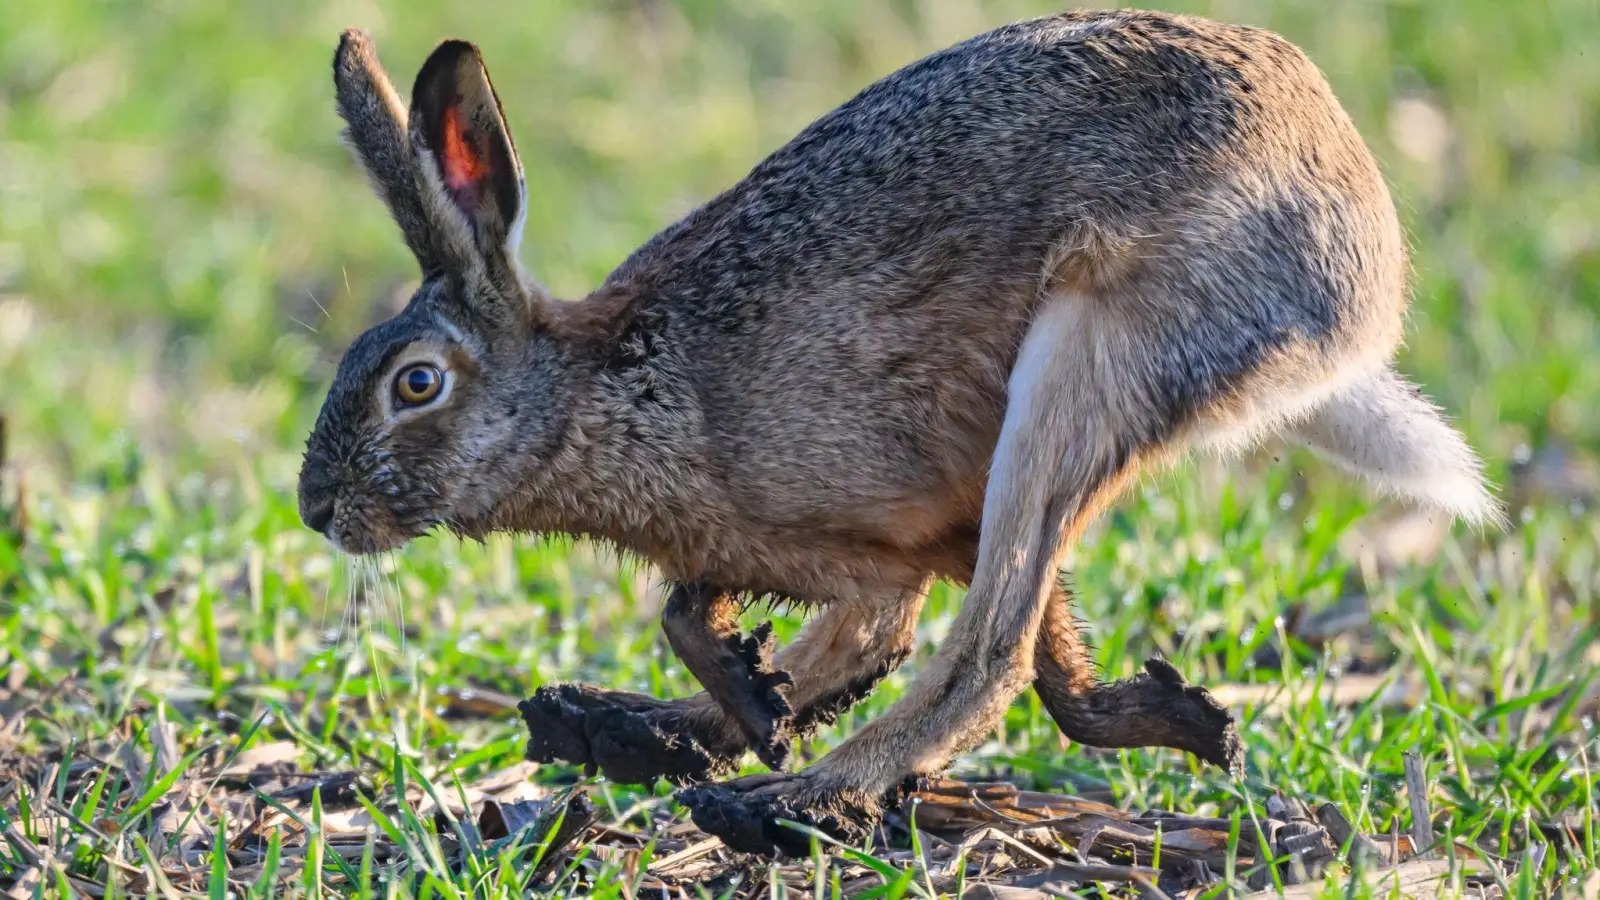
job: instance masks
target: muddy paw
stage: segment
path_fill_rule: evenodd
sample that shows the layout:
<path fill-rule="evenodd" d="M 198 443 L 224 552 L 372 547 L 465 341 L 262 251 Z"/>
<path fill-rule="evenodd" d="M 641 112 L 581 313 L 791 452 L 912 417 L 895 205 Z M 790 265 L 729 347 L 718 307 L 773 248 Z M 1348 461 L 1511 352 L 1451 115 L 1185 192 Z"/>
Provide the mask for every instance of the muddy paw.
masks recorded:
<path fill-rule="evenodd" d="M 586 685 L 564 684 L 539 687 L 534 696 L 518 705 L 530 733 L 525 757 L 536 762 L 564 761 L 584 766 L 591 774 L 597 769 L 616 782 L 649 785 L 662 777 L 677 784 L 705 780 L 732 770 L 730 755 L 709 751 L 693 732 L 683 702 L 660 701 L 643 695 L 607 691 Z"/>
<path fill-rule="evenodd" d="M 1175 667 L 1159 656 L 1145 661 L 1146 673 L 1150 679 L 1171 692 L 1164 704 L 1172 718 L 1186 726 L 1187 735 L 1183 748 L 1205 761 L 1224 768 L 1235 775 L 1243 771 L 1243 747 L 1231 714 L 1203 687 L 1189 683 Z"/>
<path fill-rule="evenodd" d="M 727 639 L 729 647 L 743 665 L 749 683 L 744 693 L 750 700 L 737 711 L 736 717 L 758 758 L 773 771 L 781 771 L 786 764 L 795 735 L 795 715 L 788 699 L 794 682 L 789 673 L 776 669 L 772 659 L 776 643 L 772 633 L 772 624 L 764 621 L 749 636 L 735 635 Z"/>
<path fill-rule="evenodd" d="M 678 800 L 690 809 L 694 823 L 703 830 L 718 837 L 732 850 L 768 856 L 783 855 L 803 858 L 811 853 L 811 836 L 780 823 L 785 820 L 811 826 L 850 844 L 862 840 L 881 816 L 880 805 L 856 800 L 839 791 L 819 789 L 805 773 L 753 775 L 718 784 L 699 785 L 679 791 Z"/>

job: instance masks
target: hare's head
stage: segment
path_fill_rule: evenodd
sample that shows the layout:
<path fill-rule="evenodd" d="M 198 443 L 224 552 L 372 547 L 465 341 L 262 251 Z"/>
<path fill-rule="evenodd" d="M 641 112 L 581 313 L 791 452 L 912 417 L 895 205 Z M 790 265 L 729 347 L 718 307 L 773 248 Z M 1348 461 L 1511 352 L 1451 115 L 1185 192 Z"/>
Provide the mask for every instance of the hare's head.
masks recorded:
<path fill-rule="evenodd" d="M 517 258 L 526 189 L 519 161 L 481 57 L 473 44 L 445 41 L 427 60 L 416 79 L 409 114 L 385 76 L 365 34 L 346 32 L 333 62 L 338 106 L 348 126 L 347 138 L 423 270 L 422 283 L 401 314 L 363 333 L 346 352 L 309 440 L 299 484 L 299 505 L 303 521 L 349 552 L 370 553 L 392 549 L 440 524 L 472 532 L 498 499 L 514 492 L 521 475 L 552 449 L 562 428 L 563 350 L 549 333 L 550 301 L 521 276 Z"/>

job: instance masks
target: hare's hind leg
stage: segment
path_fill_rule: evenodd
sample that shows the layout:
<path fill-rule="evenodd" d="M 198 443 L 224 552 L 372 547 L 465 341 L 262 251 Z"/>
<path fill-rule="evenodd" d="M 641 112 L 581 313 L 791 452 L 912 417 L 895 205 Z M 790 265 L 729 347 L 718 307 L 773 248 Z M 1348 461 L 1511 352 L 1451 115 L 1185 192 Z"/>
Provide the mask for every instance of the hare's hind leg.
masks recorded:
<path fill-rule="evenodd" d="M 1201 687 L 1188 684 L 1173 666 L 1160 658 L 1146 661 L 1146 672 L 1127 681 L 1101 682 L 1071 613 L 1069 593 L 1057 585 L 1053 592 L 1040 629 L 1035 652 L 1036 673 L 1033 685 L 1048 712 L 1066 737 L 1078 743 L 1101 748 L 1170 747 L 1194 753 L 1198 758 L 1232 770 L 1241 765 L 1242 747 L 1230 714 Z"/>
<path fill-rule="evenodd" d="M 1036 641 L 1066 542 L 1077 537 L 1146 462 L 1165 456 L 1186 422 L 1252 370 L 1257 360 L 1249 354 L 1219 361 L 1214 348 L 1157 317 L 1153 322 L 1110 297 L 1070 295 L 1049 300 L 1031 326 L 1011 375 L 1008 404 L 987 487 L 975 577 L 949 637 L 900 702 L 807 771 L 791 776 L 764 776 L 693 788 L 681 794 L 698 824 L 736 848 L 753 852 L 804 852 L 808 842 L 777 820 L 808 821 L 836 833 L 859 833 L 908 777 L 934 774 L 993 729 L 1014 697 L 1034 679 Z"/>
<path fill-rule="evenodd" d="M 1215 420 L 1201 422 L 1192 436 L 1199 445 L 1215 449 L 1246 446 L 1283 429 L 1323 456 L 1381 488 L 1478 525 L 1498 522 L 1503 513 L 1484 485 L 1481 461 L 1420 391 L 1386 366 L 1349 369 L 1332 378 L 1319 378 L 1313 370 L 1301 369 L 1302 378 L 1282 377 L 1296 368 L 1288 365 L 1250 392 L 1255 402 L 1239 404 Z M 1163 660 L 1149 660 L 1146 673 L 1127 681 L 1099 683 L 1071 616 L 1066 593 L 1058 590 L 1040 631 L 1035 689 L 1066 737 L 1094 747 L 1166 746 L 1187 750 L 1212 763 L 1234 767 L 1242 750 L 1229 716 L 1203 689 L 1189 685 Z"/>
<path fill-rule="evenodd" d="M 790 696 L 795 709 L 794 734 L 803 737 L 832 722 L 866 696 L 913 652 L 916 626 L 930 581 L 917 584 L 889 587 L 866 596 L 832 601 L 824 614 L 807 626 L 792 643 L 778 654 L 778 665 L 793 674 L 795 683 Z"/>
<path fill-rule="evenodd" d="M 830 721 L 863 697 L 910 653 L 924 585 L 828 602 L 790 645 L 771 655 L 769 639 L 759 631 L 753 640 L 739 636 L 716 603 L 728 595 L 713 591 L 680 596 L 676 608 L 669 598 L 665 629 L 691 648 L 685 664 L 709 690 L 690 698 L 671 700 L 577 684 L 543 686 L 519 707 L 530 732 L 527 757 L 539 762 L 564 761 L 599 770 L 618 782 L 649 784 L 661 777 L 679 783 L 703 780 L 731 770 L 740 755 L 753 745 L 739 711 L 726 708 L 711 685 L 718 684 L 724 695 L 756 699 L 782 681 L 793 680 L 783 695 L 793 711 L 781 733 L 799 737 Z M 761 726 L 759 705 L 747 704 L 743 711 Z M 746 663 L 752 658 L 758 663 L 754 676 Z M 741 678 L 752 690 L 740 693 Z"/>

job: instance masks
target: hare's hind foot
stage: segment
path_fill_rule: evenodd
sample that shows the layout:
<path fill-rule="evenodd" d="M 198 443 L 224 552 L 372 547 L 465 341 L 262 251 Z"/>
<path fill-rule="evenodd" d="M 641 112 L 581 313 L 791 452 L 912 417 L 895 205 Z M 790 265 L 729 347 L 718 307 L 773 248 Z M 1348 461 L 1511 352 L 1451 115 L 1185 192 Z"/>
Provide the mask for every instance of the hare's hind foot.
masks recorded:
<path fill-rule="evenodd" d="M 749 635 L 742 634 L 737 628 L 738 602 L 733 594 L 700 584 L 675 585 L 662 614 L 662 625 L 672 649 L 728 717 L 734 721 L 760 760 L 774 771 L 784 768 L 795 733 L 795 715 L 789 699 L 795 679 L 774 664 L 775 642 L 770 621 L 759 626 Z"/>
<path fill-rule="evenodd" d="M 1065 737 L 1084 745 L 1105 748 L 1169 747 L 1188 751 L 1203 760 L 1237 773 L 1242 767 L 1243 748 L 1231 715 L 1205 688 L 1190 684 L 1166 659 L 1147 659 L 1144 673 L 1126 681 L 1101 682 L 1072 617 L 1069 594 L 1059 586 L 1054 587 L 1048 602 L 1035 650 L 1035 691 Z"/>
<path fill-rule="evenodd" d="M 1131 701 L 1130 705 L 1141 701 L 1154 711 L 1154 715 L 1168 717 L 1189 731 L 1187 738 L 1175 742 L 1175 746 L 1235 775 L 1242 774 L 1244 766 L 1244 749 L 1231 713 L 1204 687 L 1191 684 L 1165 659 L 1154 657 L 1145 661 L 1146 675 L 1132 681 L 1141 696 L 1139 701 Z"/>
<path fill-rule="evenodd" d="M 1205 688 L 1188 683 L 1170 663 L 1157 657 L 1145 661 L 1145 672 L 1129 680 L 1098 684 L 1086 691 L 1067 691 L 1047 675 L 1044 663 L 1035 685 L 1040 698 L 1064 735 L 1079 744 L 1105 748 L 1169 747 L 1186 751 L 1235 775 L 1243 769 L 1243 747 L 1231 714 Z"/>
<path fill-rule="evenodd" d="M 677 799 L 690 810 L 695 825 L 720 839 L 732 850 L 766 856 L 804 857 L 811 854 L 811 835 L 783 823 L 790 822 L 812 827 L 846 843 L 855 843 L 866 837 L 882 816 L 883 803 L 853 791 L 831 787 L 806 771 L 794 774 L 767 773 L 748 776 L 721 783 L 696 785 L 680 791 Z"/>
<path fill-rule="evenodd" d="M 542 686 L 518 707 L 529 730 L 526 758 L 541 763 L 560 761 L 583 766 L 591 774 L 597 770 L 620 783 L 650 785 L 660 777 L 677 784 L 702 781 L 731 772 L 744 747 L 739 738 L 721 733 L 700 704 L 692 700 L 665 701 L 635 693 L 609 691 L 580 683 Z"/>

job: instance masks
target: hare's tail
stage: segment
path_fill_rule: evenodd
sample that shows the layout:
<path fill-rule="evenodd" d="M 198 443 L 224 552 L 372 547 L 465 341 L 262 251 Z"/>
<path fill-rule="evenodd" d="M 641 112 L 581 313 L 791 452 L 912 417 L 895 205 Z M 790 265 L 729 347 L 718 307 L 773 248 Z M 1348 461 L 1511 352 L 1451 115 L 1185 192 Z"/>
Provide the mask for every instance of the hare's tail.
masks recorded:
<path fill-rule="evenodd" d="M 1504 525 L 1504 513 L 1485 483 L 1482 463 L 1458 432 L 1444 420 L 1440 412 L 1417 388 L 1387 367 L 1343 387 L 1294 428 L 1296 437 L 1313 450 L 1382 489 L 1454 515 L 1476 527 Z"/>

